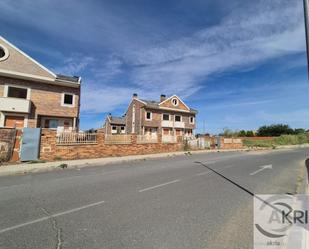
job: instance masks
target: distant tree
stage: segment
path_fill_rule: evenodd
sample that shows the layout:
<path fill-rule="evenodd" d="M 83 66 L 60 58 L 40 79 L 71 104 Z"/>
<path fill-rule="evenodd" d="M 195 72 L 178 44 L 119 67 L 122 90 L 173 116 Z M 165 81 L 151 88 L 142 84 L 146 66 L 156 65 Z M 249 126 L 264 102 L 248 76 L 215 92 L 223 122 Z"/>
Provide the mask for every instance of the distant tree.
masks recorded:
<path fill-rule="evenodd" d="M 246 136 L 249 137 L 253 137 L 254 136 L 254 132 L 251 130 L 250 130 L 246 132 Z"/>
<path fill-rule="evenodd" d="M 306 132 L 305 129 L 301 128 L 296 128 L 298 129 L 294 129 L 294 134 L 301 134 Z"/>
<path fill-rule="evenodd" d="M 257 134 L 259 136 L 279 136 L 285 134 L 294 134 L 294 130 L 287 125 L 283 124 L 275 124 L 267 126 L 262 126 L 258 129 Z"/>
<path fill-rule="evenodd" d="M 232 130 L 228 128 L 224 128 L 222 135 L 225 137 L 233 137 L 233 131 Z"/>
<path fill-rule="evenodd" d="M 244 130 L 240 130 L 238 134 L 239 137 L 246 137 L 247 136 L 247 132 Z"/>

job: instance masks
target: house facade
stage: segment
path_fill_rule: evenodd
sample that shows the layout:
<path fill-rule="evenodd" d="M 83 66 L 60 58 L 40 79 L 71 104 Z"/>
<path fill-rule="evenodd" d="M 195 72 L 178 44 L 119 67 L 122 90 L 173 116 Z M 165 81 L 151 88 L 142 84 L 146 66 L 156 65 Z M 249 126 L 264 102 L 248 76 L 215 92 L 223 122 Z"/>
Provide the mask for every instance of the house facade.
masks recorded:
<path fill-rule="evenodd" d="M 106 118 L 104 127 L 106 135 L 107 134 L 126 134 L 126 122 L 125 117 L 115 117 L 110 114 Z"/>
<path fill-rule="evenodd" d="M 26 127 L 35 128 L 40 127 L 61 130 L 71 130 L 78 129 L 79 125 L 80 99 L 80 90 L 81 78 L 74 76 L 68 76 L 56 74 L 46 68 L 2 37 L 0 37 L 0 127 L 12 127 L 21 128 Z"/>
<path fill-rule="evenodd" d="M 128 134 L 134 133 L 138 135 L 144 135 L 155 136 L 158 134 L 162 134 L 162 136 L 192 136 L 196 127 L 196 119 L 197 111 L 187 106 L 178 96 L 174 95 L 168 98 L 164 95 L 161 95 L 159 101 L 154 101 L 139 99 L 137 94 L 134 94 L 125 114 L 122 118 L 122 122 L 125 121 L 125 133 Z M 107 121 L 105 125 L 107 134 L 112 134 L 112 128 L 108 127 L 109 123 Z"/>

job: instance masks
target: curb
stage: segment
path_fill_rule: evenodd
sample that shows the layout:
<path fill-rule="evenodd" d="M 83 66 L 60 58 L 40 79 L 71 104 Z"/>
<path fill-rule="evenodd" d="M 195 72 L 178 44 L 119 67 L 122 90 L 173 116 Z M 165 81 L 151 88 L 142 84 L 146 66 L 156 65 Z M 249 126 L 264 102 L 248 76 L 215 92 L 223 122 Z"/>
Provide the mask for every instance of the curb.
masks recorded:
<path fill-rule="evenodd" d="M 170 157 L 183 155 L 200 154 L 204 153 L 233 152 L 248 151 L 248 149 L 238 149 L 236 150 L 210 150 L 188 151 L 182 151 L 166 153 L 162 153 L 142 155 L 134 155 L 119 157 L 110 157 L 89 159 L 71 160 L 57 161 L 41 163 L 24 163 L 14 164 L 4 166 L 0 166 L 0 176 L 16 175 L 21 174 L 40 172 L 45 172 L 58 169 L 61 164 L 66 164 L 66 168 L 81 168 L 91 166 L 103 166 L 108 164 L 112 164 L 128 162 L 143 160 Z"/>

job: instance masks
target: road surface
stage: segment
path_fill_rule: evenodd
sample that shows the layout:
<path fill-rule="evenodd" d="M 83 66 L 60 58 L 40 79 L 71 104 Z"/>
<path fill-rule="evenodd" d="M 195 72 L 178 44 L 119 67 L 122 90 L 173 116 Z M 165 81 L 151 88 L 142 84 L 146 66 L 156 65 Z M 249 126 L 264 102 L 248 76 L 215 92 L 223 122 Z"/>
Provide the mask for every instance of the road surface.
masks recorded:
<path fill-rule="evenodd" d="M 186 155 L 159 159 L 142 160 L 128 163 L 73 169 L 61 169 L 51 172 L 12 176 L 0 177 L 0 248 L 34 248 L 108 248 L 112 249 L 123 248 L 145 249 L 158 248 L 188 249 L 201 248 L 238 248 L 253 248 L 253 198 L 249 193 L 208 169 L 204 165 L 210 167 L 247 190 L 257 194 L 289 193 L 304 192 L 300 185 L 300 177 L 306 175 L 304 161 L 309 155 L 309 149 L 288 149 L 264 152 L 234 152 Z"/>

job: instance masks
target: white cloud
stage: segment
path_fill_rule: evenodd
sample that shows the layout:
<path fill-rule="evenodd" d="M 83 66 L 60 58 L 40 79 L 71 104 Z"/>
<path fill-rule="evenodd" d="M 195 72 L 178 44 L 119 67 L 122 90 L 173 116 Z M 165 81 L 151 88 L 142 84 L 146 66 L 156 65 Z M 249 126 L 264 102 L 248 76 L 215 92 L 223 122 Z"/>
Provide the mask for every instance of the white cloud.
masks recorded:
<path fill-rule="evenodd" d="M 88 70 L 94 74 L 83 81 L 101 79 L 96 83 L 83 88 L 82 103 L 83 110 L 98 112 L 107 112 L 128 101 L 131 96 L 132 92 L 138 92 L 145 97 L 156 98 L 161 93 L 171 94 L 175 93 L 184 97 L 190 96 L 201 88 L 201 82 L 205 83 L 208 77 L 232 70 L 243 70 L 247 68 L 252 68 L 268 59 L 289 54 L 305 51 L 305 46 L 302 2 L 287 0 L 259 0 L 247 2 L 234 0 L 232 12 L 222 19 L 215 25 L 197 30 L 186 30 L 185 36 L 180 37 L 174 33 L 173 26 L 169 27 L 152 16 L 148 17 L 142 13 L 138 15 L 129 7 L 120 8 L 113 6 L 107 1 L 95 3 L 99 6 L 90 5 L 87 1 L 51 1 L 47 0 L 41 1 L 20 0 L 16 1 L 2 0 L 0 4 L 2 12 L 2 18 L 31 26 L 40 31 L 69 43 L 76 43 L 83 48 L 87 48 L 80 53 L 87 53 L 88 46 L 105 49 L 110 53 L 106 56 L 98 55 L 73 55 L 61 65 L 55 68 L 56 72 L 74 75 Z M 125 74 L 124 80 L 128 82 L 128 87 L 118 87 L 109 83 L 121 74 Z M 130 72 L 124 71 L 123 67 L 134 68 Z M 226 1 L 220 1 L 224 9 Z M 204 1 L 200 1 L 201 9 Z"/>
<path fill-rule="evenodd" d="M 131 55 L 132 63 L 140 64 L 143 67 L 137 67 L 133 76 L 134 81 L 141 86 L 152 88 L 154 85 L 163 89 L 170 93 L 173 91 L 184 92 L 188 89 L 193 89 L 200 84 L 201 80 L 206 78 L 213 74 L 217 74 L 228 70 L 245 68 L 264 61 L 268 59 L 292 53 L 301 52 L 305 50 L 305 46 L 302 7 L 301 2 L 272 0 L 268 1 L 264 0 L 252 5 L 250 9 L 241 8 L 225 18 L 221 23 L 213 27 L 204 29 L 194 33 L 190 36 L 167 43 L 159 46 L 155 46 L 149 50 L 137 50 Z"/>
<path fill-rule="evenodd" d="M 95 86 L 86 86 L 82 88 L 81 108 L 83 112 L 90 113 L 111 112 L 119 106 L 129 102 L 131 97 L 134 90 L 129 88 L 113 87 L 107 86 L 103 86 L 100 88 L 95 88 Z"/>
<path fill-rule="evenodd" d="M 89 56 L 84 56 L 81 54 L 74 54 L 68 58 L 65 59 L 61 66 L 57 67 L 53 69 L 51 69 L 57 73 L 69 75 L 80 75 L 86 68 L 91 66 L 91 65 L 95 60 L 93 57 Z"/>

